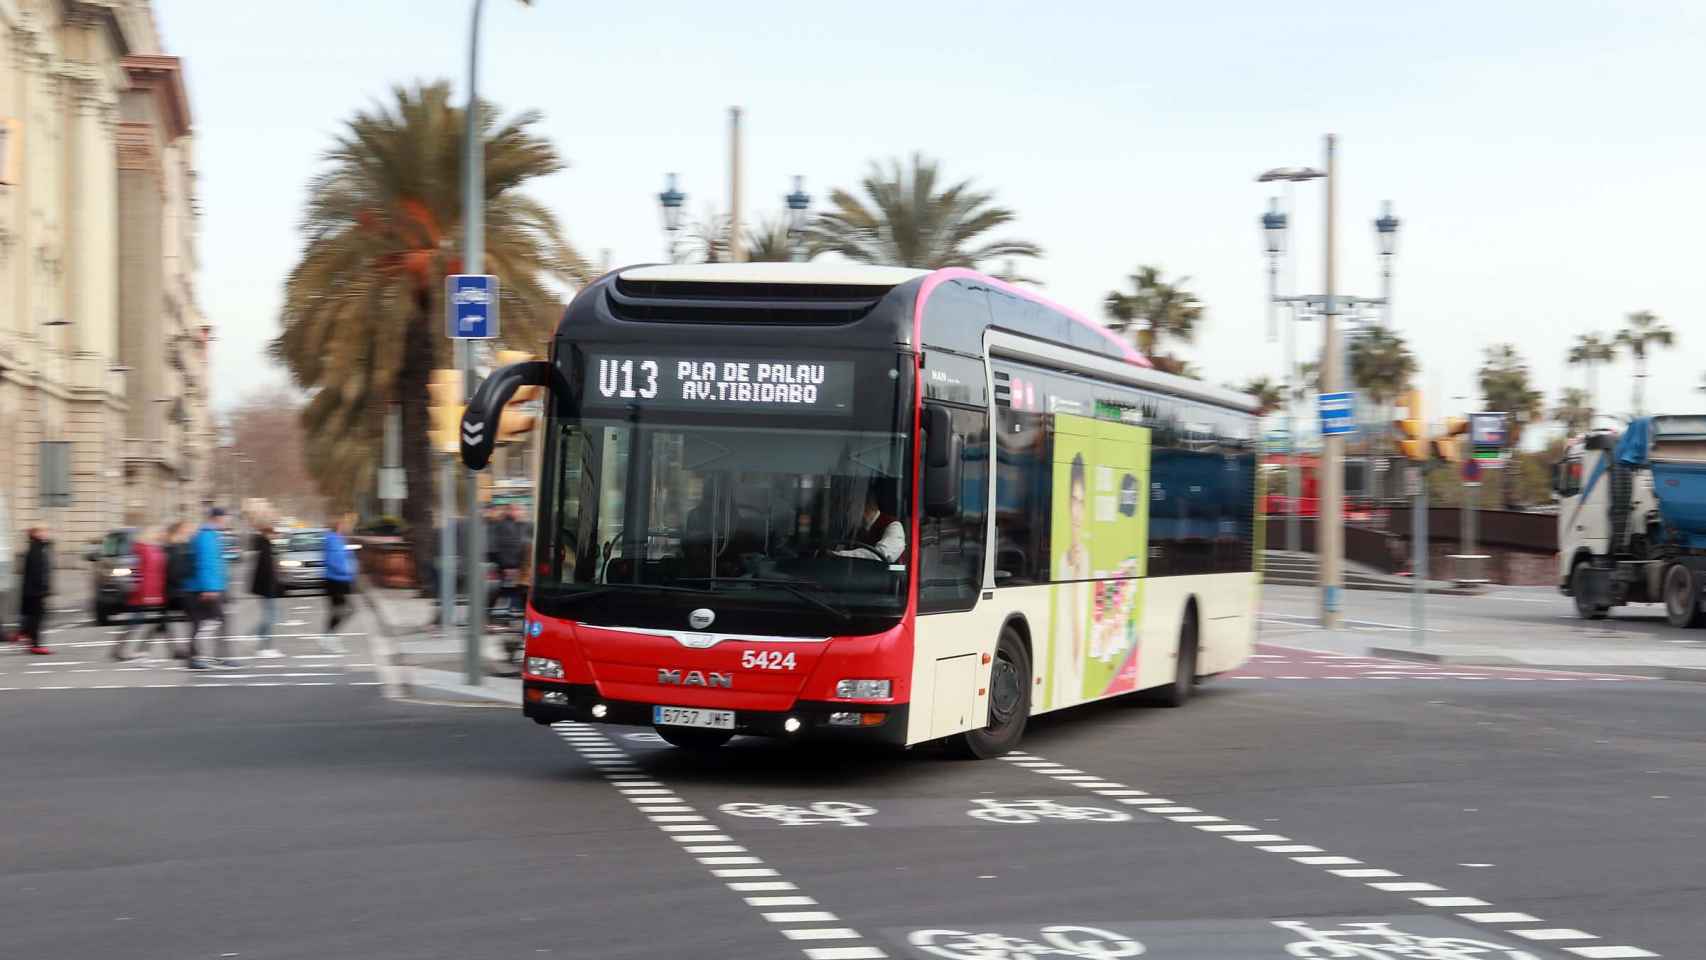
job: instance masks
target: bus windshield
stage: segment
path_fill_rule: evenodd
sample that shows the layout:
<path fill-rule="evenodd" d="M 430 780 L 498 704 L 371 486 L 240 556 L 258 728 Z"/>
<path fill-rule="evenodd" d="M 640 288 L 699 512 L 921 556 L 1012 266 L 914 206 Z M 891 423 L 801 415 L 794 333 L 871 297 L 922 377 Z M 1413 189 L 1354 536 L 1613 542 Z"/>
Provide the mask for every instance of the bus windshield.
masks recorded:
<path fill-rule="evenodd" d="M 906 435 L 845 429 L 697 425 L 585 419 L 555 424 L 550 556 L 540 570 L 540 587 L 574 593 L 629 591 L 667 596 L 689 593 L 837 615 L 901 612 L 912 549 L 904 542 L 908 509 L 904 494 Z M 705 602 L 703 597 L 685 597 L 692 606 Z"/>

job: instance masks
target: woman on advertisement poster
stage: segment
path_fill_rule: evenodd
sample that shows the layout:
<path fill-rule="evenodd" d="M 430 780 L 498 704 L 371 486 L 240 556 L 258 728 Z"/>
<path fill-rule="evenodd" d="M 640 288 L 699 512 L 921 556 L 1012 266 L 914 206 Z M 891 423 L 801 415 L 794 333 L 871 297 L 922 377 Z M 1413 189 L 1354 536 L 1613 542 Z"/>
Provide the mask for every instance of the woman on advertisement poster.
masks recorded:
<path fill-rule="evenodd" d="M 1064 548 L 1054 551 L 1058 558 L 1055 580 L 1064 582 L 1056 588 L 1055 607 L 1052 702 L 1056 706 L 1071 705 L 1083 699 L 1082 675 L 1091 572 L 1087 518 L 1087 479 L 1083 453 L 1075 453 L 1070 465 L 1068 488 L 1070 492 L 1066 528 L 1068 541 Z"/>

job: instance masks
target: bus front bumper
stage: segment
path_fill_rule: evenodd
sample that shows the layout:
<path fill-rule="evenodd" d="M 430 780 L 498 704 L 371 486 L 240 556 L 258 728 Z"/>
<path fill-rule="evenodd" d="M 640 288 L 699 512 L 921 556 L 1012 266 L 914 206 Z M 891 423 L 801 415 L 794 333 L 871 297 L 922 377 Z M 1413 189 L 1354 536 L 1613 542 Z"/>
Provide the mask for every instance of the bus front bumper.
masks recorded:
<path fill-rule="evenodd" d="M 788 711 L 735 710 L 734 734 L 792 739 L 807 737 L 846 738 L 863 742 L 905 745 L 909 705 L 890 703 L 877 704 L 798 700 Z M 527 679 L 523 683 L 523 714 L 541 725 L 563 721 L 652 727 L 654 704 L 601 698 L 595 685 L 559 683 Z M 602 715 L 595 715 L 594 706 L 603 706 Z M 798 729 L 789 729 L 789 720 L 797 721 Z"/>

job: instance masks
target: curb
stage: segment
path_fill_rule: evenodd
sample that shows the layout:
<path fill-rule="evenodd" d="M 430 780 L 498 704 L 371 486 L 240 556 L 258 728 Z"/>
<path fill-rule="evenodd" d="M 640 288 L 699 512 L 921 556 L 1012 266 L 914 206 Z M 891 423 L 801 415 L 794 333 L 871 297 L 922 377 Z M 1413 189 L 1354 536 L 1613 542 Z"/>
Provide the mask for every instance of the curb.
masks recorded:
<path fill-rule="evenodd" d="M 1343 586 L 1347 590 L 1408 594 L 1414 592 L 1408 583 L 1378 584 L 1347 581 Z M 1429 586 L 1425 593 L 1438 596 L 1478 596 L 1485 592 L 1478 588 L 1465 588 L 1449 586 Z M 1316 579 L 1296 580 L 1279 577 L 1264 576 L 1262 581 L 1264 585 L 1308 587 L 1315 587 L 1319 585 Z"/>
<path fill-rule="evenodd" d="M 1684 682 L 1706 682 L 1706 668 L 1615 664 L 1609 665 L 1577 664 L 1537 664 L 1502 656 L 1441 654 L 1398 648 L 1370 647 L 1367 655 L 1378 658 L 1452 666 L 1494 667 L 1572 673 L 1610 674 Z"/>
<path fill-rule="evenodd" d="M 406 677 L 405 682 L 413 695 L 427 689 L 447 699 L 501 703 L 519 710 L 522 696 L 521 680 L 515 678 L 485 677 L 479 686 L 467 685 L 459 672 L 417 666 L 401 667 Z"/>

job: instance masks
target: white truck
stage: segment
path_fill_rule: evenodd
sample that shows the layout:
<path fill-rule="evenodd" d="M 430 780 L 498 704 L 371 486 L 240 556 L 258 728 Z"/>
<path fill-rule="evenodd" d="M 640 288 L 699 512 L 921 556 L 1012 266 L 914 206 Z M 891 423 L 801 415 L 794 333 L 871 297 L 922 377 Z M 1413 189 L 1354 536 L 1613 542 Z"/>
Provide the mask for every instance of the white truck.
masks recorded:
<path fill-rule="evenodd" d="M 1627 603 L 1663 602 L 1669 623 L 1680 628 L 1706 625 L 1703 595 L 1706 584 L 1706 414 L 1638 417 L 1620 431 L 1596 430 L 1571 440 L 1554 472 L 1554 489 L 1560 498 L 1558 571 L 1560 590 L 1573 598 L 1579 615 L 1587 619 L 1604 618 L 1612 607 Z"/>

